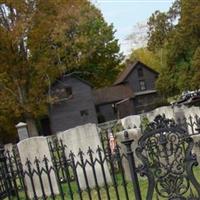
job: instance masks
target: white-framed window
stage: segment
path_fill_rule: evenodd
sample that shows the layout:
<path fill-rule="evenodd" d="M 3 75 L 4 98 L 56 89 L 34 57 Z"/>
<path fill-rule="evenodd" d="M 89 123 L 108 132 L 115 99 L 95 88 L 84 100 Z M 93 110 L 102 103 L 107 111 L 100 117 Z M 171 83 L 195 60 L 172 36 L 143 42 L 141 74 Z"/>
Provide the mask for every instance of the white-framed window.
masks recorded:
<path fill-rule="evenodd" d="M 140 80 L 139 82 L 141 92 L 142 91 L 146 90 L 146 85 L 144 80 Z"/>

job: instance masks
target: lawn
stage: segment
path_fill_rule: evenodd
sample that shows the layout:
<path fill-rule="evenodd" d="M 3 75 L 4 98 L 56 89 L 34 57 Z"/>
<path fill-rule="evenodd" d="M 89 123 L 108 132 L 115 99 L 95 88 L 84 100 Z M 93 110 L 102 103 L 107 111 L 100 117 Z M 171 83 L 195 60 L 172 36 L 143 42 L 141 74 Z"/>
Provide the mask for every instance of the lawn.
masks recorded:
<path fill-rule="evenodd" d="M 121 176 L 117 175 L 116 177 L 118 186 L 118 191 L 120 199 L 121 200 L 126 200 L 125 191 L 124 192 L 124 187 L 122 184 L 122 180 Z M 145 199 L 147 191 L 147 180 L 144 178 L 139 178 L 140 185 L 142 197 L 142 199 L 146 200 Z M 130 200 L 135 200 L 132 183 L 130 181 L 128 182 L 127 183 L 127 187 L 128 195 Z M 109 187 L 110 200 L 115 200 L 117 199 L 115 189 L 111 184 Z M 71 184 L 74 195 L 74 200 L 79 200 L 80 198 L 77 192 L 77 188 L 75 182 L 72 182 Z M 69 200 L 71 199 L 69 194 L 67 184 L 63 184 L 63 190 L 65 194 L 65 199 Z M 105 188 L 101 188 L 100 190 L 101 198 L 103 200 L 109 199 L 107 197 Z M 94 188 L 91 192 L 92 200 L 98 200 L 98 197 L 97 192 Z M 194 170 L 195 177 L 200 181 L 200 169 L 199 167 Z M 88 194 L 86 191 L 83 191 L 82 196 L 83 196 L 83 200 L 87 200 L 89 199 Z M 23 192 L 20 192 L 20 200 L 25 200 L 25 196 Z M 56 200 L 61 200 L 61 197 L 56 197 Z M 164 198 L 159 198 L 159 200 L 164 200 Z M 13 197 L 13 200 L 18 199 L 15 197 Z M 153 199 L 157 199 L 155 195 Z M 49 198 L 47 199 L 51 199 L 53 198 Z"/>

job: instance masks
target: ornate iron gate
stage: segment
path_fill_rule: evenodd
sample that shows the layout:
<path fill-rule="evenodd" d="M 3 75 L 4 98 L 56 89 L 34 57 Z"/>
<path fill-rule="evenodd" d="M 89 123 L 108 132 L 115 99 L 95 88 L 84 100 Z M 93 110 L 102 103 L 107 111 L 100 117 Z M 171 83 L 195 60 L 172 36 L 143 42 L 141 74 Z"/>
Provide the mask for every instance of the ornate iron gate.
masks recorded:
<path fill-rule="evenodd" d="M 175 200 L 200 200 L 200 185 L 196 179 L 193 172 L 193 167 L 198 165 L 196 157 L 192 152 L 194 142 L 191 136 L 189 136 L 187 132 L 176 125 L 173 120 L 166 119 L 166 118 L 161 116 L 157 116 L 153 122 L 149 124 L 146 130 L 143 135 L 139 140 L 138 145 L 136 152 L 137 157 L 142 161 L 142 165 L 137 168 L 137 170 L 141 176 L 146 176 L 148 180 L 148 186 L 146 200 L 158 199 Z M 135 186 L 137 192 L 140 192 L 139 185 Z M 135 199 L 139 200 L 141 199 L 140 195 Z M 137 175 L 136 177 L 136 184 L 137 182 Z"/>

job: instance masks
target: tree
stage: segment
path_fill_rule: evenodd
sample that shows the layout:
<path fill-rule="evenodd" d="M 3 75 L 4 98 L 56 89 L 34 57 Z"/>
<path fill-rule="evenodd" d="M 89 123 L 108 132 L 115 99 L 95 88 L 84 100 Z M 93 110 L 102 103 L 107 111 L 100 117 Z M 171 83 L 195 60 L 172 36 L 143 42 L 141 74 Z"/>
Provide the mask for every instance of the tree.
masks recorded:
<path fill-rule="evenodd" d="M 149 18 L 148 25 L 149 30 L 148 33 L 148 45 L 147 43 L 149 50 L 150 50 L 155 52 L 161 48 L 162 48 L 166 40 L 168 35 L 171 30 L 171 25 L 168 19 L 168 17 L 166 13 L 158 11 L 154 12 L 156 13 L 151 14 L 153 15 Z"/>
<path fill-rule="evenodd" d="M 1 101 L 0 105 L 2 109 L 15 116 L 20 117 L 26 120 L 30 133 L 34 136 L 38 134 L 35 125 L 34 118 L 43 112 L 47 97 L 45 93 L 47 84 L 46 77 L 47 76 L 55 75 L 57 70 L 53 67 L 51 61 L 47 62 L 48 58 L 53 56 L 51 45 L 48 41 L 49 36 L 51 33 L 51 22 L 53 18 L 49 13 L 56 14 L 55 7 L 53 4 L 47 4 L 47 9 L 43 2 L 38 2 L 37 9 L 35 8 L 37 2 L 29 1 L 9 1 L 9 3 L 2 2 L 0 9 L 0 21 L 1 25 L 0 30 L 0 84 L 1 88 L 0 92 L 1 96 Z"/>
<path fill-rule="evenodd" d="M 150 37 L 148 42 L 149 46 L 154 52 L 157 52 L 164 48 L 165 53 L 165 62 L 162 68 L 160 77 L 157 84 L 159 89 L 161 89 L 166 95 L 171 96 L 175 94 L 179 93 L 185 90 L 197 89 L 200 86 L 196 83 L 199 79 L 198 70 L 199 63 L 198 54 L 198 49 L 200 41 L 199 39 L 200 35 L 200 23 L 199 19 L 200 15 L 200 1 L 192 0 L 194 1 L 184 0 L 177 0 L 172 6 L 167 13 L 164 13 L 166 17 L 163 17 L 163 23 L 159 24 L 158 22 L 162 19 L 158 14 L 160 20 L 155 20 L 156 24 L 149 29 L 152 37 Z M 161 42 L 159 42 L 159 38 L 162 38 Z M 156 39 L 152 36 L 154 35 Z"/>
<path fill-rule="evenodd" d="M 194 70 L 193 73 L 194 75 L 192 79 L 192 86 L 191 84 L 192 89 L 199 89 L 200 75 L 200 45 L 196 50 L 192 60 L 193 70 Z"/>
<path fill-rule="evenodd" d="M 161 62 L 161 56 L 163 55 L 160 56 L 146 48 L 147 42 L 147 35 L 148 27 L 146 23 L 146 22 L 144 23 L 139 23 L 135 26 L 134 27 L 133 32 L 127 36 L 126 41 L 127 39 L 130 43 L 132 47 L 131 53 L 128 58 L 128 61 L 126 62 L 133 62 L 136 60 L 140 60 L 140 61 L 158 71 L 159 71 Z"/>
<path fill-rule="evenodd" d="M 131 61 L 138 60 L 142 62 L 148 66 L 149 66 L 153 69 L 159 72 L 161 68 L 161 63 L 162 55 L 156 54 L 154 52 L 150 51 L 146 48 L 140 48 L 138 49 L 132 50 L 132 52 L 129 57 L 129 58 Z"/>
<path fill-rule="evenodd" d="M 137 23 L 133 28 L 133 29 L 132 33 L 127 36 L 126 39 L 131 45 L 131 47 L 133 50 L 142 48 L 146 47 L 147 41 L 147 34 L 148 28 L 146 22 L 139 22 L 141 23 Z"/>
<path fill-rule="evenodd" d="M 180 4 L 181 4 L 180 0 L 176 0 L 172 5 L 169 10 L 168 12 L 161 12 L 157 10 L 152 14 L 147 23 L 148 25 L 148 44 L 147 42 L 148 49 L 155 52 L 163 47 L 166 42 L 168 42 L 168 40 L 172 33 L 174 29 L 175 28 L 180 16 Z"/>
<path fill-rule="evenodd" d="M 98 9 L 93 5 L 87 1 L 68 1 L 68 3 L 62 3 L 59 17 L 59 21 L 65 22 L 67 23 L 62 24 L 62 29 L 58 23 L 54 34 L 56 43 L 54 44 L 60 59 L 60 62 L 65 66 L 65 70 L 69 71 L 74 69 L 76 65 L 76 69 L 82 71 L 88 72 L 82 75 L 82 76 L 88 80 L 96 87 L 100 87 L 108 85 L 114 81 L 119 71 L 118 66 L 123 58 L 122 54 L 119 53 L 119 49 L 118 40 L 114 39 L 114 34 L 113 25 L 108 25 L 104 20 L 102 15 Z M 66 15 L 66 10 L 69 12 Z M 72 3 L 74 6 L 70 6 Z M 67 0 L 62 0 L 65 2 Z"/>
<path fill-rule="evenodd" d="M 0 108 L 10 115 L 11 114 L 17 118 L 26 120 L 31 136 L 38 135 L 35 124 L 35 119 L 39 116 L 47 112 L 48 103 L 51 99 L 47 95 L 49 86 L 59 75 L 77 70 L 84 72 L 87 71 L 87 78 L 97 85 L 104 85 L 110 82 L 118 72 L 117 65 L 121 62 L 122 56 L 119 52 L 119 48 L 118 43 L 114 36 L 113 26 L 106 23 L 101 14 L 88 0 L 76 0 L 78 1 L 66 0 L 47 1 L 39 0 L 12 0 L 6 1 L 0 0 L 0 93 L 1 97 Z"/>

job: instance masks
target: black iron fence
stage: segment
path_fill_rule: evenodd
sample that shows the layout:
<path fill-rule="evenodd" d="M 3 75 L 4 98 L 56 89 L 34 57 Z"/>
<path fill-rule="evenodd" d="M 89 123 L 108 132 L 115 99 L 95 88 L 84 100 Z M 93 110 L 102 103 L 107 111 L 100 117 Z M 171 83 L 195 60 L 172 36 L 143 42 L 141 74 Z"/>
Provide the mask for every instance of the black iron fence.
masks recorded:
<path fill-rule="evenodd" d="M 6 165 L 8 169 L 6 178 L 2 173 L 1 180 L 3 182 L 3 186 L 1 196 L 1 200 L 5 195 L 9 199 L 42 199 L 82 199 L 80 200 L 89 199 L 118 199 L 116 200 L 125 199 L 132 199 L 133 195 L 133 186 L 132 184 L 125 175 L 123 161 L 127 160 L 127 156 L 121 152 L 120 147 L 116 146 L 114 154 L 111 153 L 110 148 L 106 148 L 104 149 L 99 146 L 95 149 L 88 148 L 88 152 L 84 152 L 80 149 L 77 155 L 72 152 L 66 153 L 67 148 L 61 140 L 59 141 L 49 142 L 49 146 L 52 157 L 52 163 L 44 156 L 43 160 L 40 160 L 36 157 L 33 163 L 27 158 L 25 166 L 23 166 L 16 151 L 16 149 L 11 152 L 6 152 L 1 155 L 5 155 L 4 159 L 6 159 Z M 10 185 L 5 188 L 8 179 L 10 181 Z M 59 190 L 59 194 L 55 188 L 55 183 Z M 56 176 L 56 183 L 54 182 L 53 177 Z M 92 177 L 92 186 L 91 183 L 91 175 Z M 101 174 L 102 177 L 98 176 Z"/>
<path fill-rule="evenodd" d="M 200 127 L 200 117 L 197 115 L 193 116 L 194 117 L 190 116 L 188 118 L 184 117 L 177 118 L 176 123 L 181 127 L 187 131 L 188 131 L 189 134 L 194 135 L 199 133 Z"/>
<path fill-rule="evenodd" d="M 14 193 L 14 189 L 11 177 L 11 173 L 9 172 L 8 161 L 5 155 L 5 152 L 3 146 L 0 146 L 0 197 L 1 199 L 4 198 L 8 196 L 12 196 Z"/>
<path fill-rule="evenodd" d="M 133 199 L 138 200 L 145 199 L 150 200 L 155 199 L 170 199 L 165 197 L 161 198 L 158 196 L 148 196 L 148 190 L 153 188 L 146 183 L 146 179 L 138 177 L 139 172 L 143 176 L 148 174 L 152 169 L 158 176 L 162 163 L 158 165 L 160 160 L 157 160 L 153 159 L 154 165 L 148 165 L 136 166 L 135 161 L 135 156 L 131 146 L 134 141 L 130 139 L 126 131 L 123 144 L 126 150 L 125 154 L 117 143 L 113 152 L 110 147 L 108 134 L 110 130 L 104 133 L 102 141 L 102 147 L 99 146 L 94 149 L 89 148 L 84 152 L 80 149 L 76 155 L 63 144 L 62 140 L 56 140 L 49 141 L 49 149 L 51 153 L 51 159 L 44 156 L 42 160 L 36 157 L 32 162 L 27 158 L 26 162 L 23 166 L 16 147 L 12 152 L 5 152 L 3 148 L 0 149 L 0 199 L 6 198 L 9 199 L 25 200 L 34 199 L 34 200 L 43 199 L 63 200 L 68 199 L 74 200 L 78 199 L 83 200 L 107 200 L 129 200 Z M 179 129 L 168 129 L 159 125 L 168 124 L 175 124 L 175 122 L 160 118 L 158 121 L 151 124 L 151 128 L 155 134 L 154 139 L 146 140 L 152 137 L 152 132 L 149 136 L 145 132 L 139 144 L 145 152 L 148 148 L 152 151 L 144 153 L 148 157 L 140 160 L 147 165 L 147 158 L 151 159 L 153 155 L 157 159 L 160 154 L 162 161 L 163 157 L 167 163 L 171 154 L 179 152 L 179 145 L 183 145 L 183 141 L 186 142 L 186 146 L 183 146 L 183 149 L 190 147 L 187 151 L 187 155 L 192 155 L 189 151 L 194 144 L 198 146 L 199 142 L 193 143 L 191 137 L 187 134 L 186 127 L 183 126 L 183 121 L 178 122 L 177 127 L 182 127 L 184 138 L 179 133 Z M 196 164 L 195 157 L 190 156 L 188 157 L 190 167 L 187 167 L 186 163 L 181 162 L 185 159 L 180 159 L 180 164 L 177 169 L 188 169 L 192 175 L 193 166 Z M 196 117 L 193 123 L 187 122 L 187 126 L 193 127 L 193 135 L 198 134 L 199 118 Z M 167 177 L 162 183 L 162 187 L 166 187 L 176 182 L 176 178 Z M 176 188 L 167 189 L 172 193 L 171 199 L 182 199 L 177 196 L 172 196 L 179 190 L 171 191 Z M 167 137 L 166 130 L 170 133 L 174 132 L 174 135 Z M 184 170 L 175 176 L 184 176 Z M 182 184 L 182 179 L 179 179 L 177 187 Z M 163 165 L 169 172 L 169 162 L 168 165 Z M 180 142 L 173 146 L 174 142 L 175 143 L 175 138 Z M 194 195 L 190 199 L 200 199 Z M 164 147 L 160 151 L 159 144 Z M 137 155 L 141 156 L 139 152 L 137 148 Z M 166 180 L 172 180 L 171 184 Z M 178 163 L 177 159 L 173 163 Z M 156 132 L 159 127 L 158 135 Z M 145 146 L 143 142 L 147 142 Z M 154 144 L 157 140 L 157 145 Z M 200 172 L 196 173 L 200 175 Z"/>

